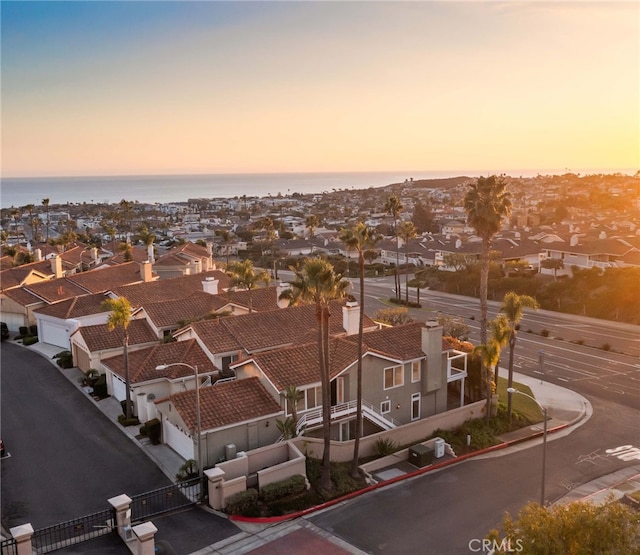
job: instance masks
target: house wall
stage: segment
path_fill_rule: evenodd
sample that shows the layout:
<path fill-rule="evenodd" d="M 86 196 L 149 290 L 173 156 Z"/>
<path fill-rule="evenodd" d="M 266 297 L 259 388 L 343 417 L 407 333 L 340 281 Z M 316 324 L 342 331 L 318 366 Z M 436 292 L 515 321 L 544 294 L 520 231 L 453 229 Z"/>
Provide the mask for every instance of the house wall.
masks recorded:
<path fill-rule="evenodd" d="M 361 438 L 360 443 L 360 458 L 376 454 L 375 444 L 378 439 L 389 439 L 398 445 L 408 445 L 417 443 L 432 435 L 437 430 L 451 430 L 458 427 L 468 420 L 482 417 L 486 406 L 486 401 L 482 400 L 475 403 L 441 413 L 431 417 L 419 420 L 397 428 Z M 324 445 L 322 439 L 305 436 L 299 436 L 291 441 L 304 453 L 315 458 L 322 458 Z M 332 441 L 331 448 L 331 460 L 337 462 L 347 462 L 353 459 L 353 440 L 341 442 Z"/>
<path fill-rule="evenodd" d="M 37 323 L 33 311 L 34 310 L 46 306 L 46 302 L 39 303 L 26 307 L 3 295 L 0 298 L 0 312 L 2 316 L 2 321 L 6 322 L 10 331 L 14 332 L 18 332 L 20 326 L 28 326 Z"/>

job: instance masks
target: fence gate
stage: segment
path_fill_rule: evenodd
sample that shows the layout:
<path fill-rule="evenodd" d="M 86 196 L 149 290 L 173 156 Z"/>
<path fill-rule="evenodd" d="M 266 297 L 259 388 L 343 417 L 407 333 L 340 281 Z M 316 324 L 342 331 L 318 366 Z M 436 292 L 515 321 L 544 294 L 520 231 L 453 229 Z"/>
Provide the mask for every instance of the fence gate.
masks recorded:
<path fill-rule="evenodd" d="M 197 477 L 186 481 L 180 482 L 149 492 L 135 496 L 131 496 L 132 501 L 131 506 L 131 520 L 132 524 L 149 519 L 150 517 L 169 512 L 196 504 L 204 500 L 204 489 L 202 486 L 203 481 L 201 477 Z"/>
<path fill-rule="evenodd" d="M 96 538 L 103 535 L 116 532 L 115 525 L 115 509 L 110 508 L 99 512 L 34 531 L 32 538 L 32 547 L 35 553 L 40 554 L 48 553 L 62 548 Z"/>

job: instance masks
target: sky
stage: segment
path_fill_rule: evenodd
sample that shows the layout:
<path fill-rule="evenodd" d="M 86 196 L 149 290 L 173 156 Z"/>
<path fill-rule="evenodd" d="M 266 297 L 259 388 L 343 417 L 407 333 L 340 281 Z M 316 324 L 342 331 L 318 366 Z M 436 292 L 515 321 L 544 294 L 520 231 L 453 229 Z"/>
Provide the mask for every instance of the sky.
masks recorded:
<path fill-rule="evenodd" d="M 640 6 L 639 2 L 441 1 L 354 2 L 342 1 L 231 1 L 46 2 L 1 1 L 1 177 L 159 174 L 425 170 L 506 173 L 513 171 L 637 171 L 640 167 Z"/>

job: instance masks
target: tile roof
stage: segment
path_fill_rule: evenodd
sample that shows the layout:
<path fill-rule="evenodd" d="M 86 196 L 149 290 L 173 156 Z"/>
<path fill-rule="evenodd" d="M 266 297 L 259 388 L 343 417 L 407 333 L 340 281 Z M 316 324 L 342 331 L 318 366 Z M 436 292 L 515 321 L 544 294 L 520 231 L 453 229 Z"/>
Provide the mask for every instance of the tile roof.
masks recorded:
<path fill-rule="evenodd" d="M 218 270 L 214 270 L 191 275 L 159 280 L 151 282 L 115 287 L 111 290 L 119 296 L 126 297 L 135 308 L 150 303 L 187 298 L 197 292 L 203 291 L 202 281 L 207 277 L 213 277 L 219 280 L 218 286 L 220 291 L 228 286 L 230 278 L 223 272 Z"/>
<path fill-rule="evenodd" d="M 34 274 L 40 277 L 40 281 L 48 280 L 52 276 L 51 265 L 49 261 L 40 261 L 15 267 L 11 267 L 0 271 L 0 289 L 4 290 L 22 285 L 28 278 Z"/>
<path fill-rule="evenodd" d="M 22 287 L 17 287 L 2 292 L 3 295 L 12 300 L 18 304 L 24 307 L 29 306 L 35 304 L 44 303 L 43 299 L 33 294 L 26 290 Z"/>
<path fill-rule="evenodd" d="M 140 265 L 134 261 L 110 267 L 103 267 L 73 275 L 67 279 L 83 288 L 88 292 L 93 293 L 105 292 L 115 287 L 142 282 L 142 278 L 140 272 Z"/>
<path fill-rule="evenodd" d="M 270 287 L 262 287 L 254 289 L 250 292 L 247 290 L 233 291 L 219 295 L 219 297 L 224 298 L 230 303 L 248 308 L 249 304 L 249 296 L 251 296 L 252 310 L 257 311 L 264 311 L 278 309 L 277 287 L 272 286 Z"/>
<path fill-rule="evenodd" d="M 99 313 L 104 311 L 101 306 L 107 297 L 103 293 L 92 295 L 84 295 L 63 300 L 35 310 L 34 312 L 62 319 L 75 318 Z"/>
<path fill-rule="evenodd" d="M 214 296 L 203 292 L 197 292 L 186 298 L 149 303 L 144 304 L 143 308 L 151 322 L 158 328 L 174 328 L 184 323 L 203 318 L 213 313 L 219 309 L 224 305 L 224 300 L 218 295 Z"/>
<path fill-rule="evenodd" d="M 201 427 L 203 431 L 224 427 L 259 418 L 282 413 L 280 406 L 262 385 L 257 377 L 253 377 L 217 384 L 200 389 L 200 401 Z M 188 428 L 195 429 L 197 421 L 196 414 L 195 389 L 171 395 L 170 400 Z"/>
<path fill-rule="evenodd" d="M 213 364 L 195 340 L 187 340 L 187 341 L 163 343 L 147 348 L 128 352 L 130 380 L 132 384 L 153 380 L 165 377 L 172 380 L 184 377 L 190 377 L 194 375 L 194 371 L 184 365 L 173 365 L 161 371 L 155 368 L 161 364 L 182 363 L 197 367 L 200 374 L 206 374 L 217 370 Z M 102 360 L 103 364 L 120 376 L 124 378 L 124 355 L 117 355 Z M 122 337 L 120 328 L 110 332 Z"/>
<path fill-rule="evenodd" d="M 80 327 L 73 335 L 79 334 L 84 340 L 90 352 L 94 352 L 121 347 L 123 343 L 122 334 L 122 330 L 112 332 L 108 330 L 107 324 L 98 324 L 100 325 L 84 326 Z M 150 327 L 145 319 L 131 321 L 128 328 L 130 345 L 159 342 L 158 338 Z"/>
<path fill-rule="evenodd" d="M 27 285 L 22 287 L 23 289 L 50 304 L 55 302 L 90 293 L 90 292 L 75 283 L 68 278 L 65 277 Z"/>

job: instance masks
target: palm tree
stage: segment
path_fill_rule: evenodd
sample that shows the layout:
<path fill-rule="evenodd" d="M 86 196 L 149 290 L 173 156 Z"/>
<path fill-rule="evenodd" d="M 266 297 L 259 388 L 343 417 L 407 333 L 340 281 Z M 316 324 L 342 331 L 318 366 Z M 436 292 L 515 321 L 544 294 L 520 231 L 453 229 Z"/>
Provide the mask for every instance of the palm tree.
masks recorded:
<path fill-rule="evenodd" d="M 49 226 L 50 222 L 49 217 L 49 209 L 50 199 L 48 198 L 44 198 L 41 202 L 44 207 L 45 207 L 46 213 L 46 238 L 45 240 L 48 245 L 49 242 Z"/>
<path fill-rule="evenodd" d="M 506 182 L 503 176 L 498 177 L 494 175 L 487 177 L 479 177 L 476 183 L 471 185 L 464 198 L 464 208 L 467 214 L 468 223 L 473 227 L 482 241 L 480 273 L 480 341 L 481 345 L 487 345 L 488 284 L 490 251 L 491 241 L 501 228 L 503 218 L 508 217 L 511 211 L 511 202 L 506 191 Z M 483 363 L 482 373 L 487 375 L 490 370 Z M 491 402 L 490 395 L 487 401 L 489 410 Z M 487 420 L 491 411 L 487 410 Z M 481 360 L 486 360 L 483 356 Z"/>
<path fill-rule="evenodd" d="M 290 410 L 293 423 L 294 437 L 298 421 L 297 406 L 298 402 L 303 398 L 303 392 L 298 389 L 295 385 L 289 385 L 282 394 L 286 401 L 287 405 Z"/>
<path fill-rule="evenodd" d="M 514 352 L 519 324 L 524 314 L 524 308 L 530 308 L 536 310 L 539 308 L 539 304 L 533 297 L 526 295 L 519 295 L 514 292 L 510 292 L 505 295 L 500 311 L 505 315 L 508 322 L 509 329 L 508 340 L 509 346 L 508 387 L 511 388 L 513 383 L 513 372 Z M 511 419 L 512 411 L 512 394 L 508 393 L 508 415 Z"/>
<path fill-rule="evenodd" d="M 405 262 L 406 266 L 405 271 L 405 298 L 407 307 L 409 303 L 408 288 L 408 267 L 409 263 L 408 259 L 409 245 L 409 241 L 417 236 L 417 230 L 414 224 L 409 221 L 405 221 L 400 224 L 398 231 L 398 236 L 404 241 L 405 251 Z"/>
<path fill-rule="evenodd" d="M 357 389 L 357 400 L 354 451 L 351 469 L 351 475 L 356 479 L 359 475 L 358 467 L 360 439 L 362 432 L 362 362 L 364 307 L 365 303 L 364 284 L 365 253 L 373 248 L 380 238 L 373 228 L 366 226 L 363 222 L 359 222 L 353 228 L 341 230 L 339 238 L 349 249 L 357 251 L 358 255 L 360 302 L 360 308 L 358 332 L 358 342 Z"/>
<path fill-rule="evenodd" d="M 398 196 L 392 194 L 387 200 L 384 206 L 385 212 L 392 215 L 394 223 L 394 233 L 396 237 L 396 256 L 395 279 L 395 295 L 398 300 L 400 299 L 400 284 L 398 271 L 399 261 L 399 254 L 398 233 L 397 220 L 403 208 L 403 206 Z"/>
<path fill-rule="evenodd" d="M 231 232 L 229 230 L 221 229 L 215 231 L 215 234 L 219 236 L 222 240 L 225 247 L 226 262 L 227 266 L 229 265 L 230 251 L 230 247 L 232 236 Z"/>
<path fill-rule="evenodd" d="M 314 238 L 314 231 L 320 224 L 319 218 L 314 214 L 310 214 L 312 215 L 307 216 L 305 220 L 305 227 L 308 229 L 310 238 Z"/>
<path fill-rule="evenodd" d="M 299 269 L 291 268 L 295 273 L 291 286 L 281 294 L 281 298 L 287 298 L 292 305 L 301 302 L 313 302 L 316 306 L 318 352 L 322 394 L 323 439 L 324 445 L 320 486 L 327 491 L 332 490 L 330 459 L 331 400 L 330 377 L 330 361 L 329 336 L 330 300 L 344 296 L 350 283 L 342 279 L 342 275 L 336 274 L 333 267 L 327 260 L 319 258 L 306 258 Z"/>
<path fill-rule="evenodd" d="M 126 392 L 125 401 L 125 416 L 127 420 L 132 419 L 132 408 L 128 356 L 128 351 L 129 339 L 128 328 L 131 321 L 131 306 L 128 300 L 124 296 L 117 299 L 106 299 L 101 305 L 102 310 L 107 311 L 112 311 L 107 321 L 107 329 L 111 332 L 120 327 L 123 331 L 123 350 Z"/>
<path fill-rule="evenodd" d="M 473 353 L 480 357 L 482 368 L 486 369 L 483 373 L 483 381 L 485 385 L 485 391 L 487 396 L 486 411 L 486 421 L 489 422 L 491 407 L 491 400 L 494 390 L 494 385 L 491 377 L 493 368 L 498 365 L 501 353 L 501 346 L 499 342 L 492 337 L 487 343 L 478 345 L 474 348 Z"/>
<path fill-rule="evenodd" d="M 258 283 L 263 282 L 266 286 L 270 282 L 270 277 L 267 271 L 260 269 L 255 269 L 251 260 L 231 262 L 227 268 L 227 273 L 232 277 L 230 287 L 240 287 L 249 291 L 248 305 L 249 313 L 252 313 L 252 290 L 257 287 Z"/>

